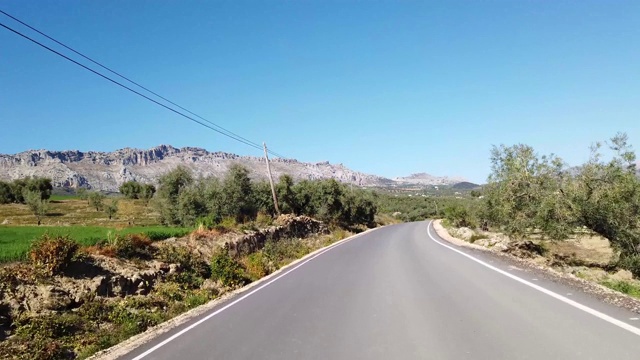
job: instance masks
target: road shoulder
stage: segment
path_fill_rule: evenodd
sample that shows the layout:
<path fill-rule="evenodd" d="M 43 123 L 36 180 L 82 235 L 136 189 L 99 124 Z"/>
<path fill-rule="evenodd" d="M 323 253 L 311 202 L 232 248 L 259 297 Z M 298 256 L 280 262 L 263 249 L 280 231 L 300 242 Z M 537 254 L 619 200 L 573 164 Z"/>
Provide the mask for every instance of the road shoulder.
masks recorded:
<path fill-rule="evenodd" d="M 516 256 L 482 246 L 470 243 L 452 236 L 441 223 L 441 220 L 434 220 L 431 224 L 437 236 L 442 240 L 461 248 L 473 249 L 489 256 L 498 258 L 511 264 L 515 267 L 539 274 L 554 282 L 562 284 L 571 288 L 589 295 L 603 302 L 640 314 L 640 300 L 631 297 L 608 288 L 597 283 L 580 278 L 572 274 L 559 272 L 548 266 L 546 266 L 528 259 L 520 258 Z"/>

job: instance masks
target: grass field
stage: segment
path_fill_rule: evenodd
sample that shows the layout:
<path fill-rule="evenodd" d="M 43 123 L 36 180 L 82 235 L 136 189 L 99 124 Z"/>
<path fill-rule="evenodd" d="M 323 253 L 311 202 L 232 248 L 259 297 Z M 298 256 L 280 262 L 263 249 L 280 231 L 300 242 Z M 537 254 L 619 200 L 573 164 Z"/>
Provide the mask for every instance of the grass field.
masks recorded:
<path fill-rule="evenodd" d="M 8 204 L 0 205 L 0 263 L 24 259 L 32 241 L 46 233 L 53 235 L 67 235 L 81 244 L 86 245 L 92 245 L 102 240 L 106 240 L 108 235 L 139 233 L 147 234 L 153 241 L 174 236 L 181 236 L 186 234 L 192 229 L 163 227 L 158 224 L 157 215 L 152 206 L 148 206 L 141 200 L 118 198 L 118 211 L 113 219 L 109 219 L 105 213 L 89 206 L 87 200 L 82 200 L 74 195 L 51 195 L 49 212 L 42 220 L 42 226 L 36 226 L 37 220 L 25 204 Z M 105 200 L 105 204 L 109 203 L 114 199 L 110 197 Z"/>
<path fill-rule="evenodd" d="M 0 263 L 21 260 L 25 258 L 28 250 L 32 241 L 46 233 L 50 235 L 67 235 L 82 245 L 93 245 L 100 241 L 106 240 L 110 233 L 111 236 L 137 233 L 142 233 L 147 235 L 153 240 L 159 240 L 175 236 L 184 236 L 193 229 L 187 228 L 176 228 L 160 226 L 144 226 L 121 228 L 121 229 L 98 226 L 0 226 Z"/>

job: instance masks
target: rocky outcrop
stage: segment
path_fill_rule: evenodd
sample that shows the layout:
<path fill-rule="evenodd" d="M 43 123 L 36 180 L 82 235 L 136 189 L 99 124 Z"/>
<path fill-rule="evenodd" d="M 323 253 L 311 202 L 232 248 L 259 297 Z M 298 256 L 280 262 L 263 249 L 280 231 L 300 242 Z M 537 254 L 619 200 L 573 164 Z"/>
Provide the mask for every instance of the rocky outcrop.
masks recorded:
<path fill-rule="evenodd" d="M 126 148 L 110 152 L 98 152 L 32 150 L 12 155 L 0 155 L 0 180 L 10 180 L 32 176 L 47 177 L 51 178 L 54 186 L 66 188 L 84 187 L 104 191 L 116 191 L 123 182 L 134 180 L 147 183 L 156 183 L 160 176 L 180 165 L 190 168 L 196 176 L 209 176 L 222 177 L 233 164 L 239 164 L 248 168 L 254 178 L 266 179 L 266 173 L 264 169 L 264 160 L 260 157 L 241 156 L 222 152 L 210 152 L 204 149 L 192 147 L 176 148 L 169 145 L 161 145 L 147 150 Z M 309 180 L 333 178 L 339 181 L 360 186 L 382 186 L 394 183 L 390 179 L 351 170 L 341 164 L 333 165 L 328 162 L 306 163 L 291 159 L 273 158 L 272 163 L 272 173 L 276 178 L 283 174 L 289 174 L 297 180 L 305 179 Z"/>

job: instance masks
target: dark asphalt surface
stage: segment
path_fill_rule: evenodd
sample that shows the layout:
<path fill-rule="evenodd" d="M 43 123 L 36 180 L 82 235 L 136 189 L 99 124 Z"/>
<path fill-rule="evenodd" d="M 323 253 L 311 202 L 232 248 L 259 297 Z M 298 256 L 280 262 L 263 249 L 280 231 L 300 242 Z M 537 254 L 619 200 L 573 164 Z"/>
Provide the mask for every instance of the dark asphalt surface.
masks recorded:
<path fill-rule="evenodd" d="M 640 336 L 506 276 L 439 244 L 427 234 L 428 221 L 390 226 L 375 230 L 341 244 L 291 271 L 282 277 L 151 352 L 147 351 L 198 320 L 193 320 L 135 349 L 123 359 L 421 359 L 640 359 Z M 633 313 L 603 303 L 577 290 L 514 267 L 505 260 L 480 251 L 456 248 L 474 257 L 625 323 L 640 326 Z M 241 294 L 212 310 L 209 314 L 240 298 Z M 443 242 L 431 228 L 431 235 L 438 240 Z"/>

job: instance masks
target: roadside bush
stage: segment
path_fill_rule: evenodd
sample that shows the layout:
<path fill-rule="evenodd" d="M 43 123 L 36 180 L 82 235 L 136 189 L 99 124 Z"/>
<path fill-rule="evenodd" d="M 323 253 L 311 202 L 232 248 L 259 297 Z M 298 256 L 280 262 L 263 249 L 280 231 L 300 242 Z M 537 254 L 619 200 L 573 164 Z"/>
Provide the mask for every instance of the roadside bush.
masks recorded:
<path fill-rule="evenodd" d="M 273 225 L 273 221 L 274 221 L 273 217 L 263 212 L 259 212 L 257 215 L 255 222 L 258 227 L 263 228 Z"/>
<path fill-rule="evenodd" d="M 474 243 L 475 241 L 483 239 L 487 239 L 489 237 L 483 234 L 479 234 L 475 233 L 470 237 L 469 241 L 470 243 Z"/>
<path fill-rule="evenodd" d="M 208 290 L 201 289 L 191 292 L 184 300 L 184 304 L 190 309 L 205 304 L 211 300 L 215 298 L 215 294 Z"/>
<path fill-rule="evenodd" d="M 152 242 L 148 237 L 143 234 L 129 234 L 123 237 L 118 237 L 115 246 L 116 256 L 127 259 L 150 259 L 153 254 L 153 249 L 151 246 Z"/>
<path fill-rule="evenodd" d="M 156 285 L 155 292 L 159 296 L 164 299 L 171 302 L 179 302 L 183 300 L 184 296 L 184 289 L 178 283 L 171 281 L 165 281 Z"/>
<path fill-rule="evenodd" d="M 41 360 L 55 360 L 74 359 L 75 357 L 71 347 L 60 341 L 51 339 L 46 337 L 23 337 L 17 336 L 0 343 L 0 358 L 5 359 L 18 359 Z"/>
<path fill-rule="evenodd" d="M 636 255 L 634 256 L 627 256 L 621 257 L 618 263 L 619 267 L 630 271 L 636 278 L 640 278 L 640 255 Z"/>
<path fill-rule="evenodd" d="M 243 262 L 245 266 L 246 272 L 248 277 L 253 281 L 257 280 L 269 274 L 270 272 L 266 260 L 262 251 L 261 251 L 250 254 L 246 257 Z"/>
<path fill-rule="evenodd" d="M 150 327 L 157 325 L 165 320 L 163 312 L 158 311 L 152 312 L 142 309 L 132 309 L 126 301 L 123 301 L 115 306 L 109 317 L 110 321 L 118 325 L 120 325 L 124 336 L 129 337 L 144 331 Z"/>
<path fill-rule="evenodd" d="M 299 258 L 309 253 L 311 249 L 304 243 L 297 239 L 281 239 L 277 241 L 268 240 L 262 250 L 267 264 L 274 267 L 272 270 L 274 271 L 283 265 Z"/>
<path fill-rule="evenodd" d="M 79 247 L 78 243 L 65 236 L 60 236 L 52 237 L 45 233 L 41 238 L 33 242 L 29 253 L 29 257 L 32 263 L 38 268 L 43 270 L 46 275 L 51 276 L 58 274 L 65 270 L 76 254 Z"/>
<path fill-rule="evenodd" d="M 236 228 L 237 228 L 237 222 L 235 218 L 231 217 L 227 217 L 222 219 L 219 224 L 214 227 L 214 228 L 222 231 L 227 230 L 232 230 Z"/>
<path fill-rule="evenodd" d="M 47 337 L 58 339 L 72 336 L 83 330 L 84 326 L 84 320 L 78 314 L 72 313 L 62 313 L 60 314 L 30 317 L 24 317 L 16 321 L 16 335 L 23 336 L 28 338 Z"/>
<path fill-rule="evenodd" d="M 112 312 L 114 307 L 113 303 L 108 302 L 103 299 L 95 299 L 97 300 L 88 301 L 82 304 L 78 310 L 78 315 L 82 318 L 89 321 L 96 323 L 100 323 L 108 321 L 110 313 Z"/>
<path fill-rule="evenodd" d="M 175 246 L 165 246 L 158 250 L 157 258 L 164 262 L 179 265 L 182 273 L 189 272 L 206 279 L 212 275 L 209 267 L 206 262 L 193 253 L 191 250 L 185 247 Z"/>
<path fill-rule="evenodd" d="M 226 249 L 220 248 L 213 254 L 210 266 L 211 268 L 211 279 L 219 281 L 225 286 L 232 286 L 243 285 L 246 281 L 242 274 L 242 269 L 239 263 L 232 258 Z"/>
<path fill-rule="evenodd" d="M 450 221 L 451 224 L 456 227 L 465 227 L 474 228 L 478 227 L 479 223 L 477 216 L 470 211 L 467 207 L 457 204 L 448 206 L 445 210 L 445 218 Z"/>
<path fill-rule="evenodd" d="M 145 231 L 144 234 L 149 240 L 154 241 L 159 241 L 167 239 L 173 237 L 181 237 L 187 235 L 191 231 L 184 229 L 186 230 L 176 231 L 177 230 L 171 231 L 156 230 L 150 231 Z"/>
<path fill-rule="evenodd" d="M 640 298 L 640 287 L 625 281 L 614 281 L 608 280 L 610 281 L 605 281 L 601 282 L 601 284 L 612 289 L 631 296 L 638 298 Z"/>

